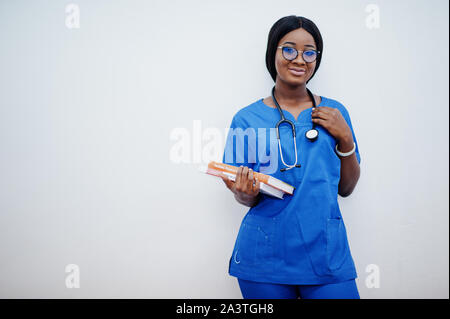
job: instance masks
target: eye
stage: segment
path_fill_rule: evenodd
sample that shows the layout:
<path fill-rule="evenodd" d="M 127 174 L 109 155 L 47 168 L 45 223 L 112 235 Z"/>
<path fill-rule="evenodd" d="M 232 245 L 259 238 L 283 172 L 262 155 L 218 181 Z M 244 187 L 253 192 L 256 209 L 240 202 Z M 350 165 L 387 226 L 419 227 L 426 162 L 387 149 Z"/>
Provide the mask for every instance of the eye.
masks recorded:
<path fill-rule="evenodd" d="M 283 47 L 283 48 L 282 52 L 284 57 L 288 60 L 294 60 L 297 56 L 297 50 L 295 48 L 289 47 Z"/>
<path fill-rule="evenodd" d="M 284 47 L 284 51 L 289 54 L 293 54 L 295 53 L 295 49 L 290 47 Z"/>
<path fill-rule="evenodd" d="M 308 50 L 303 53 L 303 57 L 305 61 L 306 62 L 310 63 L 315 61 L 317 56 L 317 54 L 315 50 Z"/>

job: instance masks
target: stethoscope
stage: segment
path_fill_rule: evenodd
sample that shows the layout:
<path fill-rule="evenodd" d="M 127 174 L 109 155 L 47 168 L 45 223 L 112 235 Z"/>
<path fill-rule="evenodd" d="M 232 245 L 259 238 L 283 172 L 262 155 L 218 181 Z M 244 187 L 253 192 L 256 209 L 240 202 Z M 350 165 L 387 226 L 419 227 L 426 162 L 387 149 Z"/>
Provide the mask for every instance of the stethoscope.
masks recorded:
<path fill-rule="evenodd" d="M 301 167 L 301 165 L 297 163 L 298 159 L 297 155 L 296 136 L 296 132 L 294 123 L 290 120 L 286 119 L 274 95 L 275 89 L 275 85 L 272 90 L 272 98 L 281 116 L 281 120 L 275 126 L 276 130 L 281 159 L 283 163 L 288 168 L 281 168 L 280 171 L 282 172 L 291 169 L 295 167 Z M 295 153 L 295 163 L 291 165 L 286 164 L 283 157 L 280 138 L 279 129 L 280 124 L 286 122 L 291 126 L 293 137 Z M 313 142 L 318 139 L 319 131 L 315 128 L 317 124 L 313 123 L 312 129 L 308 130 L 305 134 L 306 138 L 310 141 Z M 307 92 L 311 99 L 313 103 L 313 107 L 316 108 L 316 103 L 313 95 L 310 90 L 306 88 Z"/>

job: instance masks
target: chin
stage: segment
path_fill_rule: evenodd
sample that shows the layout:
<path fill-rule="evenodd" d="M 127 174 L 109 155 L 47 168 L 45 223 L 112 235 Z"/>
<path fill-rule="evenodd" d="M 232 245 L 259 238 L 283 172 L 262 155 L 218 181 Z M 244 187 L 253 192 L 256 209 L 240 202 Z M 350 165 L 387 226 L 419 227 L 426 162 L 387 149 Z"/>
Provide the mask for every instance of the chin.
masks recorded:
<path fill-rule="evenodd" d="M 306 84 L 307 80 L 309 79 L 304 76 L 300 77 L 298 77 L 294 76 L 289 74 L 285 80 L 283 80 L 285 83 L 291 86 L 297 86 Z"/>

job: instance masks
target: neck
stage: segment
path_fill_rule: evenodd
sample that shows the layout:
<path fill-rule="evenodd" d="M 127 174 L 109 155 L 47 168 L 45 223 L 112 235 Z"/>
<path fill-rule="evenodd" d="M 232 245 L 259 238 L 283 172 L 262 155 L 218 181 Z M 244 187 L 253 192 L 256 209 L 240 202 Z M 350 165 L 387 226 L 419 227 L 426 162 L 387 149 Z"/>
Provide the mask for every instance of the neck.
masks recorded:
<path fill-rule="evenodd" d="M 277 79 L 275 86 L 275 97 L 281 105 L 281 101 L 285 105 L 297 105 L 306 101 L 310 101 L 310 98 L 307 92 L 306 87 L 306 83 L 300 84 L 302 85 L 292 86 L 288 85 Z"/>

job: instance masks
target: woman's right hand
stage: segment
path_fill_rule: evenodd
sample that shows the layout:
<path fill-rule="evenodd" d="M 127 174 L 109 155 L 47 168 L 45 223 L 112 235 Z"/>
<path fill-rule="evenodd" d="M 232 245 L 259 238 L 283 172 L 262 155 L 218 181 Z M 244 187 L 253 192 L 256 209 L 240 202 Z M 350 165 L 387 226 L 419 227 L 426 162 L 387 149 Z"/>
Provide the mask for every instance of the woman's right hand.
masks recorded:
<path fill-rule="evenodd" d="M 222 173 L 220 175 L 222 179 L 226 185 L 235 195 L 237 201 L 244 205 L 251 207 L 255 205 L 258 201 L 258 197 L 260 188 L 260 181 L 254 177 L 252 168 L 251 170 L 246 166 L 241 165 L 238 169 L 236 175 L 236 181 L 229 180 L 227 176 Z"/>

